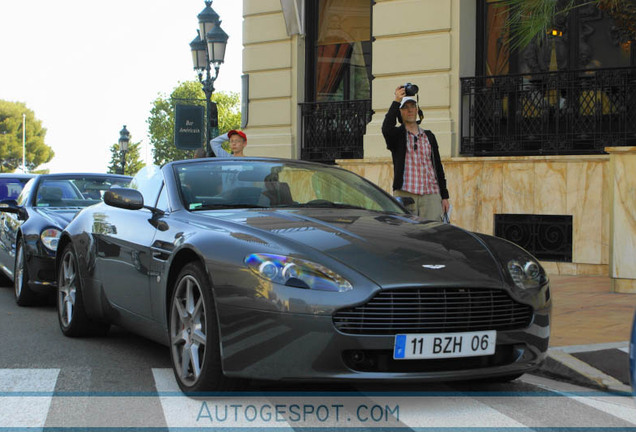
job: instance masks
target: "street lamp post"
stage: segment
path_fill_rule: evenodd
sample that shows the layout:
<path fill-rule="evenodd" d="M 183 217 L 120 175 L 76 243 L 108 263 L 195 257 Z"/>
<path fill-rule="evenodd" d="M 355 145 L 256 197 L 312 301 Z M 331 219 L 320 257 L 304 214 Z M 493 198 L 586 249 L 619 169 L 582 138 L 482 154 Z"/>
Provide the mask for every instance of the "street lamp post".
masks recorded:
<path fill-rule="evenodd" d="M 23 113 L 23 125 L 22 130 L 23 130 L 22 151 L 22 169 L 23 173 L 27 173 L 26 168 L 25 158 L 26 150 L 25 151 L 26 145 L 26 129 L 25 131 L 26 123 L 26 114 Z"/>
<path fill-rule="evenodd" d="M 214 82 L 218 76 L 220 66 L 224 61 L 228 35 L 220 28 L 221 22 L 219 15 L 211 8 L 212 0 L 205 0 L 205 8 L 197 17 L 199 21 L 199 27 L 197 36 L 190 44 L 193 59 L 193 63 L 206 98 L 207 123 L 205 148 L 208 156 L 215 156 L 209 143 L 213 136 L 218 136 L 218 115 L 216 105 L 211 99 L 214 89 Z"/>
<path fill-rule="evenodd" d="M 130 132 L 126 128 L 125 124 L 120 132 L 119 143 L 120 150 L 122 154 L 121 169 L 121 174 L 125 174 L 126 151 L 127 152 L 130 139 Z"/>

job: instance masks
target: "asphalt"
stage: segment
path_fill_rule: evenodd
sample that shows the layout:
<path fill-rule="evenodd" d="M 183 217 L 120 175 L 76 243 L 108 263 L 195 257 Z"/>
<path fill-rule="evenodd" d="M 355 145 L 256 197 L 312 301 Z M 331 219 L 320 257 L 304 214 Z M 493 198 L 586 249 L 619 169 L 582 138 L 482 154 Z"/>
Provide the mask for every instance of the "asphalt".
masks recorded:
<path fill-rule="evenodd" d="M 612 293 L 611 288 L 611 280 L 608 276 L 562 275 L 551 275 L 551 293 L 553 304 L 550 345 L 547 359 L 536 374 L 596 389 L 613 392 L 631 392 L 629 373 L 629 344 L 632 322 L 636 308 L 636 294 Z"/>

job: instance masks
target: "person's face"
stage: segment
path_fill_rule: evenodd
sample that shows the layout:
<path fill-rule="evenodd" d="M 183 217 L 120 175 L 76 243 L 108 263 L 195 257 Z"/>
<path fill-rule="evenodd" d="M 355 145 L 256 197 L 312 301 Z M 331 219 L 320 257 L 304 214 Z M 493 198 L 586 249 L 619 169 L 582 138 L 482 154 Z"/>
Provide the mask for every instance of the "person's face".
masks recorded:
<path fill-rule="evenodd" d="M 241 153 L 246 145 L 246 140 L 243 139 L 243 138 L 236 134 L 234 134 L 229 138 L 230 148 L 234 154 L 235 153 Z"/>
<path fill-rule="evenodd" d="M 417 119 L 417 107 L 415 103 L 411 101 L 408 101 L 400 110 L 402 118 L 405 122 L 415 122 Z"/>

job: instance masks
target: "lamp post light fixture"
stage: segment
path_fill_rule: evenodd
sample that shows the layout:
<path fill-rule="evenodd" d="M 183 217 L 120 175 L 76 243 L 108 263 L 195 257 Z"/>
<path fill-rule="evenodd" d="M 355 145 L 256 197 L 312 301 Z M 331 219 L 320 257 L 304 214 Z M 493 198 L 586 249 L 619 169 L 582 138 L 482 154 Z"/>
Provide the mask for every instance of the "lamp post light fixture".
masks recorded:
<path fill-rule="evenodd" d="M 127 152 L 130 139 L 130 132 L 126 128 L 125 124 L 120 132 L 119 143 L 120 150 L 122 154 L 121 169 L 121 174 L 125 174 L 126 151 Z"/>
<path fill-rule="evenodd" d="M 214 82 L 218 76 L 220 66 L 224 61 L 225 52 L 227 44 L 228 36 L 220 27 L 221 23 L 219 16 L 211 7 L 212 0 L 205 0 L 205 8 L 197 17 L 199 21 L 199 27 L 197 36 L 190 44 L 193 59 L 193 63 L 206 98 L 207 123 L 205 148 L 208 156 L 214 156 L 209 142 L 213 137 L 218 135 L 218 115 L 216 104 L 212 102 L 211 98 L 214 91 Z"/>

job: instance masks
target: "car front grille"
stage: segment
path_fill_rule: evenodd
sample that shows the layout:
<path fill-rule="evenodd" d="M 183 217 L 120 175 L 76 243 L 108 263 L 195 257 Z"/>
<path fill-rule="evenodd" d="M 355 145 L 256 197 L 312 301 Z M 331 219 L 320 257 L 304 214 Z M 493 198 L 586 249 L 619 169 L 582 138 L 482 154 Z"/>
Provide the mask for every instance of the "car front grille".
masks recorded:
<path fill-rule="evenodd" d="M 406 333 L 430 333 L 490 330 L 510 330 L 528 327 L 532 318 L 533 310 L 531 306 L 516 302 L 504 291 L 491 289 L 469 288 L 417 288 L 381 291 L 366 304 L 337 311 L 333 317 L 334 326 L 341 332 L 348 334 L 383 335 Z"/>

